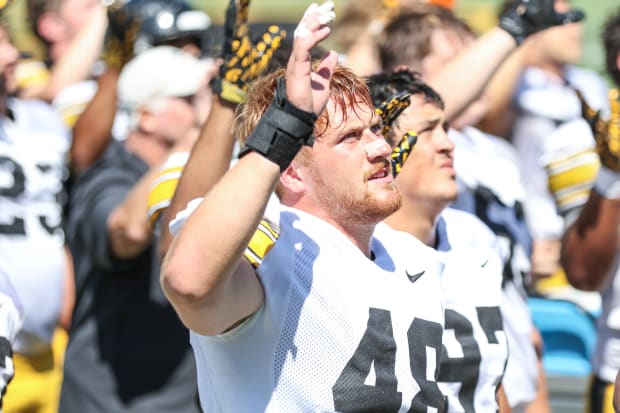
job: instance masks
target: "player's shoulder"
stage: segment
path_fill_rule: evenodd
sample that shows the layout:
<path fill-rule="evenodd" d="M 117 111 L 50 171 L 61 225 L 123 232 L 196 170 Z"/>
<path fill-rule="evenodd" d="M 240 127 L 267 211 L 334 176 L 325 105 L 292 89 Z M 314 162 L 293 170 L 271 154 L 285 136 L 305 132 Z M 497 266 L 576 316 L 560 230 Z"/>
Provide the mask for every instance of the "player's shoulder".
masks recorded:
<path fill-rule="evenodd" d="M 433 262 L 440 261 L 439 256 L 434 248 L 430 247 L 408 232 L 397 230 L 384 223 L 379 223 L 376 227 L 373 236 L 373 242 L 382 244 L 384 252 L 400 261 L 402 257 L 416 257 L 416 260 L 420 260 L 423 256 Z"/>
<path fill-rule="evenodd" d="M 37 99 L 31 99 L 11 98 L 8 103 L 9 107 L 13 112 L 17 123 L 25 124 L 26 123 L 32 128 L 60 130 L 67 130 L 60 115 L 51 105 L 44 101 Z"/>
<path fill-rule="evenodd" d="M 496 241 L 496 237 L 490 228 L 479 218 L 475 215 L 466 211 L 451 208 L 447 208 L 440 214 L 437 226 L 438 238 L 447 240 L 451 245 L 468 246 L 493 246 Z"/>
<path fill-rule="evenodd" d="M 569 65 L 565 67 L 565 75 L 568 81 L 572 84 L 579 86 L 607 87 L 607 83 L 605 79 L 602 75 L 595 71 L 591 69 L 583 67 L 573 65 Z"/>

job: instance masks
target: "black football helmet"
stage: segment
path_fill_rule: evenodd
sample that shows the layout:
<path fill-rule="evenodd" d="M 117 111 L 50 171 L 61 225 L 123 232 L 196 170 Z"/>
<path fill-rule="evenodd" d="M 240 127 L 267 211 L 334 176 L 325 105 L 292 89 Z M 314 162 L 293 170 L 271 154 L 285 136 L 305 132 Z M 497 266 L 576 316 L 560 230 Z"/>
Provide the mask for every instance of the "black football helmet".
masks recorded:
<path fill-rule="evenodd" d="M 152 47 L 171 43 L 177 40 L 186 38 L 194 40 L 197 46 L 203 49 L 207 30 L 211 25 L 211 18 L 203 11 L 194 9 L 184 0 L 127 0 L 123 6 L 130 13 L 137 16 L 142 21 L 134 46 L 134 52 L 138 54 Z"/>

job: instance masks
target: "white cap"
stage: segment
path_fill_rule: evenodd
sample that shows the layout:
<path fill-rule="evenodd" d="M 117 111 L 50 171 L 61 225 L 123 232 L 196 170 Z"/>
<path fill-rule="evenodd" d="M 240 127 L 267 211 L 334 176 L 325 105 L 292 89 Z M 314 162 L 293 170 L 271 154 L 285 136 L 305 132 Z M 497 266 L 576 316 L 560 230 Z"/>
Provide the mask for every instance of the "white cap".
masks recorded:
<path fill-rule="evenodd" d="M 193 95 L 199 90 L 206 78 L 209 63 L 198 59 L 178 48 L 167 46 L 159 46 L 150 49 L 138 55 L 127 63 L 121 72 L 118 83 L 118 92 L 120 105 L 131 110 L 151 100 L 166 97 L 184 97 Z"/>

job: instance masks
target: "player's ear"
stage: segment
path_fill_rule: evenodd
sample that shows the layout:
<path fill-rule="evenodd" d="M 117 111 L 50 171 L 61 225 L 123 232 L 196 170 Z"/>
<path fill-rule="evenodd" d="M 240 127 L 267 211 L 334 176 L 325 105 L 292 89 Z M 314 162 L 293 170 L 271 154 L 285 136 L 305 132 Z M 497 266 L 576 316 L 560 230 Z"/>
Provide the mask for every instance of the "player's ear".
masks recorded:
<path fill-rule="evenodd" d="M 299 162 L 293 160 L 289 166 L 281 173 L 280 180 L 280 184 L 285 191 L 291 193 L 293 196 L 298 195 L 296 196 L 302 195 L 305 190 L 305 186 L 303 178 L 303 173 L 299 167 Z"/>

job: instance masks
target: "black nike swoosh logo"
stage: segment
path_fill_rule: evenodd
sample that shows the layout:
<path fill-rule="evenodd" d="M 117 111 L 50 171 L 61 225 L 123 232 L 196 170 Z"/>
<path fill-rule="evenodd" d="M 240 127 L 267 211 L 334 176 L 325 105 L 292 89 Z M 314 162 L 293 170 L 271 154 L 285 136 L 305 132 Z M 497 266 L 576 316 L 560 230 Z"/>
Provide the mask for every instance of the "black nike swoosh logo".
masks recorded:
<path fill-rule="evenodd" d="M 406 269 L 406 273 L 407 277 L 411 283 L 415 283 L 425 272 L 425 270 L 413 275 L 409 274 L 407 270 Z"/>
<path fill-rule="evenodd" d="M 483 268 L 488 264 L 489 260 L 488 258 L 480 265 L 481 267 L 482 268 Z"/>

